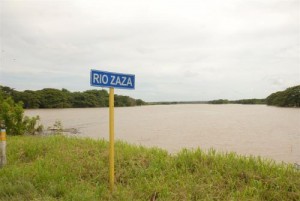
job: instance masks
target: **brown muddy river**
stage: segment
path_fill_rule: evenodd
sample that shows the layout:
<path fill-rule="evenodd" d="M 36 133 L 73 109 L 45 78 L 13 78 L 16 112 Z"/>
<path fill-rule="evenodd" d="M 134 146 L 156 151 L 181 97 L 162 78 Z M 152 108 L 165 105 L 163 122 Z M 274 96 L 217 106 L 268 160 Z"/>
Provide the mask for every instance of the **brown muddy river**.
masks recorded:
<path fill-rule="evenodd" d="M 218 105 L 196 104 L 191 104 L 187 105 L 168 105 L 115 108 L 115 138 L 139 145 L 160 147 L 165 149 L 174 154 L 182 148 L 195 148 L 199 147 L 205 150 L 213 148 L 219 151 L 233 151 L 239 154 L 261 156 L 265 158 L 270 158 L 275 160 L 300 164 L 300 109 L 290 108 L 281 108 L 262 105 Z M 25 114 L 30 116 L 39 115 L 45 128 L 53 124 L 57 120 L 61 121 L 65 129 L 75 128 L 80 132 L 76 136 L 108 139 L 108 108 L 89 108 L 85 109 L 46 109 L 26 110 Z"/>

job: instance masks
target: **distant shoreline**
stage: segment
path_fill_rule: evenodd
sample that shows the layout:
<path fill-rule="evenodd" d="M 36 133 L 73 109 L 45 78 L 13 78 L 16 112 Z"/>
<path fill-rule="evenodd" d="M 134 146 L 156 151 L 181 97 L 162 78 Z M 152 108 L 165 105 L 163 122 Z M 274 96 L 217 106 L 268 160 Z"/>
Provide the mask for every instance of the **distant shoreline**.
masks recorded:
<path fill-rule="evenodd" d="M 45 108 L 97 108 L 108 107 L 108 92 L 105 90 L 89 90 L 82 92 L 71 92 L 66 89 L 60 89 L 47 88 L 35 91 L 29 90 L 22 91 L 17 91 L 9 87 L 0 85 L 0 92 L 4 95 L 4 99 L 10 97 L 16 102 L 23 102 L 23 109 Z M 126 107 L 148 105 L 161 105 L 184 104 L 244 104 L 249 105 L 260 104 L 283 107 L 300 107 L 300 85 L 292 87 L 286 89 L 286 90 L 273 93 L 267 97 L 262 99 L 253 98 L 249 99 L 232 100 L 224 99 L 219 99 L 207 101 L 163 101 L 147 102 L 140 99 L 135 99 L 129 96 L 115 95 L 114 107 Z"/>

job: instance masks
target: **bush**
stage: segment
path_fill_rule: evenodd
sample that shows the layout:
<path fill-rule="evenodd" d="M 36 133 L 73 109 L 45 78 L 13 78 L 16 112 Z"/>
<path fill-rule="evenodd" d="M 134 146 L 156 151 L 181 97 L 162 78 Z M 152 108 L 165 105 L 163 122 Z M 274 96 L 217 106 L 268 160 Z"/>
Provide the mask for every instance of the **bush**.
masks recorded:
<path fill-rule="evenodd" d="M 14 101 L 11 97 L 6 98 L 5 99 L 1 93 L 0 94 L 0 122 L 5 125 L 6 131 L 8 135 L 17 135 L 32 134 L 32 135 L 40 132 L 43 130 L 43 126 L 39 124 L 39 116 L 34 117 L 30 117 L 24 116 L 23 104 L 22 102 L 16 103 Z"/>

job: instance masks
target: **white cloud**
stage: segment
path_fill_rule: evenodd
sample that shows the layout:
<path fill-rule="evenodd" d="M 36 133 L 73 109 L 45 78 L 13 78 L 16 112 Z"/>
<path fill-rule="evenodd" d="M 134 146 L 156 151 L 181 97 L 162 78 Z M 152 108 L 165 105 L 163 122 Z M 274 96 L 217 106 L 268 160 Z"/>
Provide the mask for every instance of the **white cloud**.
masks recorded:
<path fill-rule="evenodd" d="M 17 1 L 1 1 L 1 62 L 0 75 L 1 83 L 19 89 L 39 89 L 45 87 L 67 88 L 71 90 L 82 90 L 89 89 L 89 72 L 91 68 L 119 72 L 136 74 L 137 86 L 135 91 L 117 91 L 122 94 L 127 94 L 150 101 L 169 100 L 207 100 L 217 98 L 228 98 L 232 99 L 265 97 L 271 92 L 300 83 L 300 53 L 299 0 L 250 0 L 240 1 L 236 0 L 188 1 L 179 0 L 167 1 L 67 1 Z"/>

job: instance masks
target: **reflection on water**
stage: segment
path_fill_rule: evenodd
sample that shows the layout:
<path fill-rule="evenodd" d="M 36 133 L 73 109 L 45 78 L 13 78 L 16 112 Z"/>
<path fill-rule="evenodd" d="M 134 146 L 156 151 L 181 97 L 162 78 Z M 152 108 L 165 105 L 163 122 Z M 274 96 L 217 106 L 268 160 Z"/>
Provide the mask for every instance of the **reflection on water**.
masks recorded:
<path fill-rule="evenodd" d="M 149 106 L 122 108 L 115 108 L 115 138 L 129 142 L 146 146 L 157 146 L 168 150 L 173 153 L 178 151 L 183 148 L 195 148 L 199 147 L 203 149 L 215 148 L 220 151 L 234 151 L 240 154 L 247 154 L 258 155 L 280 161 L 300 163 L 300 109 L 271 107 L 262 105 L 220 105 L 193 104 L 189 105 L 175 105 Z M 108 108 L 87 108 L 83 109 L 48 109 L 26 110 L 26 116 L 40 115 L 42 122 L 46 127 L 52 125 L 57 120 L 62 121 L 64 128 L 68 129 L 73 128 L 77 129 L 80 133 L 76 135 L 94 138 L 103 138 L 108 139 Z"/>

